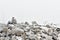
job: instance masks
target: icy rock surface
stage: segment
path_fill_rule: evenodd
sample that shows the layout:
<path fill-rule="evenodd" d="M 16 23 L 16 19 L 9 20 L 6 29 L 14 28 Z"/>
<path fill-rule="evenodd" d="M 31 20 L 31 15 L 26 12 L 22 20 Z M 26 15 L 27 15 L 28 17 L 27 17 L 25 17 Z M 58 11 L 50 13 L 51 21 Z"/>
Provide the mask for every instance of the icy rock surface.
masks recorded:
<path fill-rule="evenodd" d="M 50 24 L 50 26 L 46 25 L 48 26 L 44 25 L 39 25 L 35 23 L 33 26 L 33 24 L 31 25 L 28 24 L 27 26 L 26 23 L 22 24 L 20 23 L 16 23 L 18 24 L 0 24 L 0 40 L 60 40 L 60 28 L 56 27 L 58 26 L 54 27 L 53 25 L 53 28 Z M 36 24 L 36 25 L 35 26 L 35 24 Z"/>
<path fill-rule="evenodd" d="M 37 24 L 34 20 L 32 23 L 32 25 L 27 22 L 23 23 L 17 23 L 16 19 L 15 22 L 14 20 L 14 18 L 12 18 L 13 20 L 11 21 L 14 21 L 14 22 L 9 22 L 8 24 L 4 24 L 0 23 L 0 40 L 60 40 L 60 28 L 53 24 L 54 25 L 49 24 L 41 25 Z"/>

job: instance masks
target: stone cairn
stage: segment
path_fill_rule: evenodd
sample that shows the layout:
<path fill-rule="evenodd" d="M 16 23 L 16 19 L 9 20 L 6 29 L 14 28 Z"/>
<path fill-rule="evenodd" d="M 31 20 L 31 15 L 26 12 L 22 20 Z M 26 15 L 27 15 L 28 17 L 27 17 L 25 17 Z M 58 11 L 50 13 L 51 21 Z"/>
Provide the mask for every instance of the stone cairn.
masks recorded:
<path fill-rule="evenodd" d="M 7 24 L 4 24 L 0 23 L 0 40 L 60 40 L 60 28 L 53 24 L 52 25 L 50 24 L 40 25 L 36 23 L 38 22 L 34 21 L 33 20 L 32 24 L 27 23 L 29 22 L 21 23 L 17 23 L 16 19 L 14 18 L 16 17 L 12 17 L 12 20 L 10 22 L 9 20 Z"/>

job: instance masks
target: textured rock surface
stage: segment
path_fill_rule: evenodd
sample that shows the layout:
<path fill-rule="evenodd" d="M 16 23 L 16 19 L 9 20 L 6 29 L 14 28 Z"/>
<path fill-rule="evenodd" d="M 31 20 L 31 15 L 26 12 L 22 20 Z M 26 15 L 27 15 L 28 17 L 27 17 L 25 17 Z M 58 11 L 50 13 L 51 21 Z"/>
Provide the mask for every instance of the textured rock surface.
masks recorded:
<path fill-rule="evenodd" d="M 42 25 L 37 24 L 34 20 L 32 23 L 32 24 L 31 26 L 28 22 L 22 23 L 17 23 L 15 19 L 12 21 L 15 21 L 7 24 L 4 24 L 0 23 L 0 40 L 60 40 L 60 27 L 59 29 L 56 25 L 52 24 L 54 25 L 49 24 L 47 25 L 48 24 Z M 12 19 L 13 19 L 13 18 L 12 17 Z M 11 25 L 11 23 L 12 23 L 12 24 Z"/>

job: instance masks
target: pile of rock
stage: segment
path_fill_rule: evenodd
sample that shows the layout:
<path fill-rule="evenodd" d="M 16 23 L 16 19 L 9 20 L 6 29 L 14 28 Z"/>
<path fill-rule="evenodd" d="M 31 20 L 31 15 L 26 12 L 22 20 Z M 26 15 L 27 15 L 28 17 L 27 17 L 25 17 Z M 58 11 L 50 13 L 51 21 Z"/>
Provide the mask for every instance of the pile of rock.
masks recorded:
<path fill-rule="evenodd" d="M 13 17 L 12 16 L 12 21 L 9 21 L 8 24 L 4 24 L 2 25 L 0 24 L 1 29 L 0 32 L 0 40 L 60 40 L 60 28 L 57 28 L 57 26 L 55 27 L 52 25 L 47 25 L 49 24 L 44 25 L 40 25 L 38 24 L 34 21 L 33 21 L 31 26 L 28 22 L 22 23 L 17 23 L 16 19 Z"/>

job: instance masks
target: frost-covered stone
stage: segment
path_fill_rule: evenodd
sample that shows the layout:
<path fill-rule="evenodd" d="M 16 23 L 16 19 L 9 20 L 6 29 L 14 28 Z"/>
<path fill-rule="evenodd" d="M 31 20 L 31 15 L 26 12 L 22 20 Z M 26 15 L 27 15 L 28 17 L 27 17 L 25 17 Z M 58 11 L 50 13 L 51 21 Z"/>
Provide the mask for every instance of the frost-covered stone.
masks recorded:
<path fill-rule="evenodd" d="M 32 22 L 32 25 L 27 22 L 23 23 L 17 23 L 16 19 L 13 17 L 11 21 L 10 20 L 8 24 L 0 24 L 0 40 L 60 40 L 60 27 L 59 29 L 56 25 L 52 24 L 42 25 L 37 24 L 37 22 L 35 21 Z"/>

